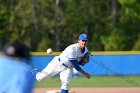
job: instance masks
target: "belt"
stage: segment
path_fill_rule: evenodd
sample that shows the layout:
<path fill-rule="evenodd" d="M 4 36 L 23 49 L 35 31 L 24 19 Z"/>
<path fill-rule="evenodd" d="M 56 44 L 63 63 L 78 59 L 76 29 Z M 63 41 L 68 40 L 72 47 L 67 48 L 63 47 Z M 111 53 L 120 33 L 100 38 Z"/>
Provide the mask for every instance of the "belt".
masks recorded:
<path fill-rule="evenodd" d="M 62 65 L 68 68 L 70 67 L 65 64 L 63 62 Z M 59 61 L 62 61 L 60 60 L 62 59 L 58 58 Z"/>

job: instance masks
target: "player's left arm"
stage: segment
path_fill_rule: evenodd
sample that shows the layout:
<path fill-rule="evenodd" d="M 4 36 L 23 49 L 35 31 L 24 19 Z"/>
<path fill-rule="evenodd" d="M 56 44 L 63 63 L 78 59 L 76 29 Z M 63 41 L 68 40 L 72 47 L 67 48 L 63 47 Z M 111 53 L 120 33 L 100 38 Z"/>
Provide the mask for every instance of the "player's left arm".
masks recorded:
<path fill-rule="evenodd" d="M 73 51 L 69 51 L 68 55 L 69 59 L 69 60 L 75 69 L 81 73 L 87 78 L 88 78 L 89 80 L 90 76 L 88 73 L 81 69 L 81 66 L 80 68 L 79 63 L 77 59 L 76 60 L 77 55 L 76 51 L 77 53 L 77 49 L 74 47 L 73 47 L 70 49 L 68 49 Z"/>
<path fill-rule="evenodd" d="M 69 60 L 73 66 L 77 71 L 81 70 L 81 67 L 79 65 L 77 60 L 76 59 L 70 60 L 72 59 Z"/>
<path fill-rule="evenodd" d="M 81 69 L 81 66 L 80 68 L 79 64 L 77 60 L 69 60 L 72 64 L 75 69 L 81 73 L 87 78 L 88 78 L 89 80 L 90 76 L 88 73 Z"/>

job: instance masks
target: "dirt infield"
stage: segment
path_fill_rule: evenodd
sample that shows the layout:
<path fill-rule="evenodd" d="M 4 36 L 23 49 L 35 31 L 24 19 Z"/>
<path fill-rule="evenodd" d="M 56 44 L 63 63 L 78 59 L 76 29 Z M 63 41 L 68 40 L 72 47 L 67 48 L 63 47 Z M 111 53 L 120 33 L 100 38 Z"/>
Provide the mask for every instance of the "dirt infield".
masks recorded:
<path fill-rule="evenodd" d="M 71 88 L 69 93 L 140 93 L 140 87 L 137 87 L 133 88 L 135 87 L 130 87 L 120 88 L 116 87 L 118 88 Z M 32 93 L 60 93 L 58 91 L 60 90 L 57 88 L 37 88 L 33 90 L 35 91 Z M 51 90 L 55 90 L 58 92 L 47 92 Z"/>

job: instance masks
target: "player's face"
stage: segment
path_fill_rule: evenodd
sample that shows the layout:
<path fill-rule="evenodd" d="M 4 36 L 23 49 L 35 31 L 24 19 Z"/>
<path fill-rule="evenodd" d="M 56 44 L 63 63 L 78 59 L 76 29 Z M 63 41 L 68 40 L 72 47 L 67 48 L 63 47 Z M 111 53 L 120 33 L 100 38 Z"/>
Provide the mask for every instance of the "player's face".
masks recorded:
<path fill-rule="evenodd" d="M 81 48 L 83 48 L 88 44 L 88 40 L 79 40 L 79 44 Z"/>

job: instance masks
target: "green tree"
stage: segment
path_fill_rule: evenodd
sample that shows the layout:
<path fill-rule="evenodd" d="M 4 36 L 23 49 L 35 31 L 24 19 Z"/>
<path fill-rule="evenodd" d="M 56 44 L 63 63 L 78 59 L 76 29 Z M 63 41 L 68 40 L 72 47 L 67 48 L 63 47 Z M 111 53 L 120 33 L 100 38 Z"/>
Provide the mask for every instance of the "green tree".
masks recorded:
<path fill-rule="evenodd" d="M 0 48 L 6 43 L 10 41 L 16 40 L 20 40 L 26 44 L 31 47 L 31 51 L 46 51 L 45 47 L 46 48 L 50 47 L 54 50 L 61 51 L 67 46 L 72 43 L 77 42 L 78 36 L 81 33 L 85 33 L 89 34 L 90 38 L 89 47 L 90 50 L 110 50 L 108 51 L 115 50 L 139 50 L 139 37 L 140 31 L 139 33 L 140 16 L 139 12 L 140 8 L 140 4 L 138 0 L 105 0 L 107 1 L 101 0 L 9 0 L 0 0 L 0 23 L 1 21 L 0 28 Z"/>

